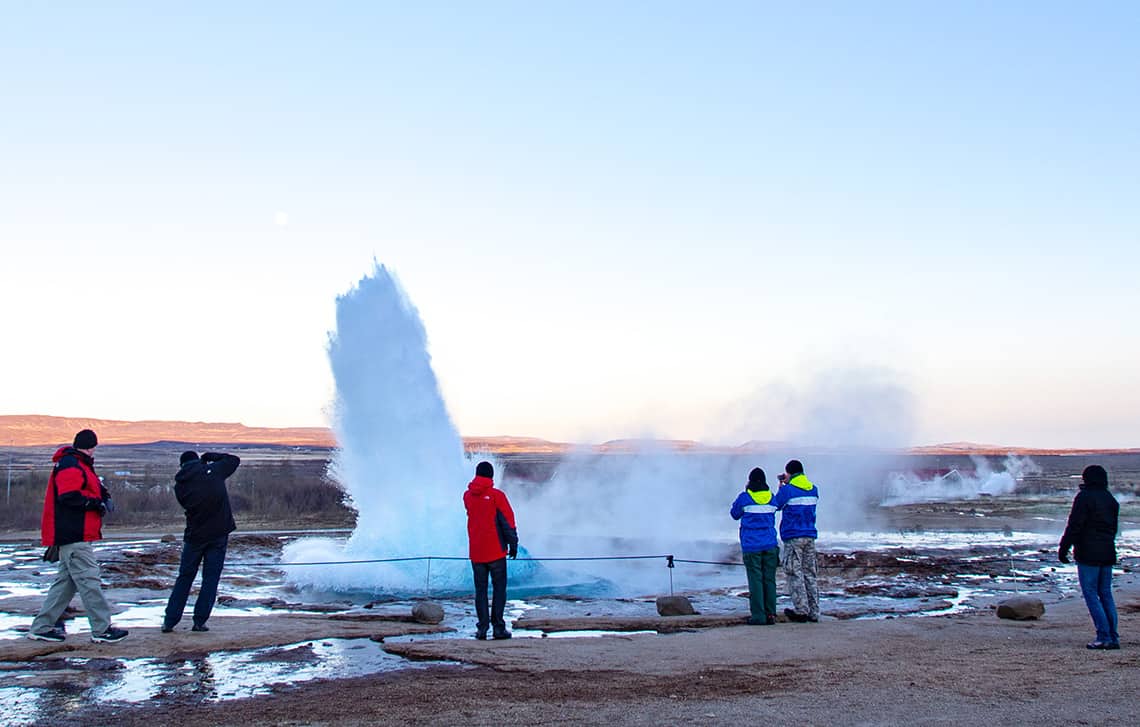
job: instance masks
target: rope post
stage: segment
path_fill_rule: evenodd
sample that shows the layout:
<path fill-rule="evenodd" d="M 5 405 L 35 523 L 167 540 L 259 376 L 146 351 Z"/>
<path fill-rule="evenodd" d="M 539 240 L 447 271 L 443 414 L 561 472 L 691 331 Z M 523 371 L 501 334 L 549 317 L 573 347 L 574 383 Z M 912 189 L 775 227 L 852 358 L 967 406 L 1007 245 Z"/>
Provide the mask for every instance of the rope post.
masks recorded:
<path fill-rule="evenodd" d="M 432 559 L 429 555 L 426 560 L 427 562 L 427 572 L 425 588 L 426 592 L 426 598 L 430 600 L 430 593 L 431 563 Z"/>
<path fill-rule="evenodd" d="M 674 596 L 673 574 L 673 570 L 675 567 L 673 555 L 666 555 L 667 563 L 667 567 L 669 570 L 669 592 L 670 596 Z"/>

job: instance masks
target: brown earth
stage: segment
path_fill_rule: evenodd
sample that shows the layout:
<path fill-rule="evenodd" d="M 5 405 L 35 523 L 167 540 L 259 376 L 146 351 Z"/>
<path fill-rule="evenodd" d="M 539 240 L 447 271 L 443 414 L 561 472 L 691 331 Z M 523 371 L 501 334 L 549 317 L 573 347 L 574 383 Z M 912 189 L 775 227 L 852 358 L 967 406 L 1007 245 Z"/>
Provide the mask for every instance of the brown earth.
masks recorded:
<path fill-rule="evenodd" d="M 176 442 L 222 444 L 253 444 L 322 447 L 336 447 L 335 437 L 330 429 L 323 427 L 293 427 L 285 428 L 249 427 L 239 423 L 188 422 L 169 420 L 128 421 L 39 415 L 0 415 L 0 442 L 20 447 L 62 445 L 70 442 L 76 431 L 86 428 L 95 430 L 103 444 L 139 444 L 165 441 Z M 643 451 L 647 446 L 679 452 L 761 453 L 788 448 L 787 442 L 747 442 L 737 446 L 716 446 L 690 440 L 619 439 L 584 447 L 598 453 L 627 453 Z M 955 442 L 909 448 L 909 454 L 967 454 L 1003 456 L 1013 453 L 1025 455 L 1126 453 L 1140 453 L 1140 449 L 1061 449 Z M 469 451 L 502 454 L 562 454 L 583 449 L 582 445 L 518 436 L 464 436 L 464 447 Z M 826 447 L 808 447 L 814 453 L 840 453 L 845 450 Z"/>
<path fill-rule="evenodd" d="M 668 635 L 626 635 L 597 638 L 551 638 L 480 642 L 470 639 L 426 640 L 385 644 L 386 650 L 419 660 L 450 660 L 464 664 L 279 688 L 270 696 L 214 704 L 160 703 L 122 709 L 90 708 L 77 714 L 79 724 L 313 724 L 614 724 L 618 725 L 787 723 L 811 725 L 860 724 L 1021 724 L 1054 725 L 1093 724 L 1130 725 L 1140 723 L 1135 687 L 1140 681 L 1140 647 L 1133 636 L 1140 628 L 1140 579 L 1128 573 L 1117 582 L 1124 649 L 1105 652 L 1084 649 L 1092 631 L 1083 602 L 1074 597 L 1050 605 L 1041 621 L 1017 622 L 998 620 L 991 611 L 936 617 L 714 628 Z"/>

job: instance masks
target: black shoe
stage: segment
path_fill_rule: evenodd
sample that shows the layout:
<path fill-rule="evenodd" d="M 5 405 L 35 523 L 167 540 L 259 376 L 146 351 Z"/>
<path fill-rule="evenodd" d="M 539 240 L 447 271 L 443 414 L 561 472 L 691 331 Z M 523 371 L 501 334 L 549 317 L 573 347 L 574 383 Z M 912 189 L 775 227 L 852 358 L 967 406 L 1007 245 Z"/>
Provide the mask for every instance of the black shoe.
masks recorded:
<path fill-rule="evenodd" d="M 503 640 L 512 638 L 512 634 L 505 629 L 495 629 L 493 635 L 493 639 L 498 640 Z"/>
<path fill-rule="evenodd" d="M 129 634 L 128 630 L 111 627 L 100 634 L 92 634 L 91 641 L 98 643 L 114 643 L 122 640 Z"/>
<path fill-rule="evenodd" d="M 475 637 L 478 640 L 487 640 L 487 627 L 477 627 Z"/>
<path fill-rule="evenodd" d="M 169 633 L 173 632 L 174 628 L 173 626 L 168 626 L 164 624 L 161 628 L 161 633 Z"/>
<path fill-rule="evenodd" d="M 205 632 L 209 631 L 209 628 L 203 624 L 204 625 L 200 625 L 196 624 L 192 626 L 191 631 L 196 632 Z"/>
<path fill-rule="evenodd" d="M 749 617 L 746 622 L 750 625 L 767 625 L 768 623 L 766 618 Z"/>
<path fill-rule="evenodd" d="M 806 615 L 802 615 L 790 608 L 784 608 L 784 614 L 790 622 L 802 623 L 807 622 L 808 618 Z"/>
<path fill-rule="evenodd" d="M 1093 641 L 1087 644 L 1085 648 L 1092 650 L 1105 650 L 1110 648 L 1110 643 L 1108 642 Z"/>
<path fill-rule="evenodd" d="M 66 635 L 56 627 L 46 632 L 37 632 L 29 631 L 26 635 L 28 639 L 52 642 L 61 642 L 65 641 Z"/>
<path fill-rule="evenodd" d="M 1121 649 L 1119 641 L 1111 642 L 1105 647 L 1105 650 L 1117 650 Z"/>
<path fill-rule="evenodd" d="M 62 618 L 56 621 L 55 628 L 57 630 L 62 634 L 66 634 L 66 625 Z"/>

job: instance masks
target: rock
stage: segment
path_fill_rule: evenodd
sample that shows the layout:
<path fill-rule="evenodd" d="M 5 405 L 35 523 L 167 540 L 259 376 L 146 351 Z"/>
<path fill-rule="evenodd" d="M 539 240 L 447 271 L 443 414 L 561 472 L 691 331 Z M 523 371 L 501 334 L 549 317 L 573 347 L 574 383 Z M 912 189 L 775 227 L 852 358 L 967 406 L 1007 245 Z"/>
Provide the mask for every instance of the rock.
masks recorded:
<path fill-rule="evenodd" d="M 1037 598 L 1022 596 L 1015 596 L 1002 601 L 997 606 L 996 613 L 999 618 L 1015 620 L 1035 620 L 1043 616 L 1045 609 L 1044 602 Z"/>
<path fill-rule="evenodd" d="M 426 601 L 419 601 L 413 607 L 412 612 L 412 616 L 415 621 L 419 623 L 430 624 L 437 624 L 442 622 L 444 618 L 444 612 L 443 608 L 434 602 Z"/>
<path fill-rule="evenodd" d="M 656 605 L 659 615 L 664 616 L 679 616 L 692 615 L 696 613 L 687 597 L 681 596 L 661 596 L 656 599 Z"/>
<path fill-rule="evenodd" d="M 162 536 L 161 542 L 166 543 L 172 543 L 177 542 L 177 537 L 172 534 L 167 534 Z"/>

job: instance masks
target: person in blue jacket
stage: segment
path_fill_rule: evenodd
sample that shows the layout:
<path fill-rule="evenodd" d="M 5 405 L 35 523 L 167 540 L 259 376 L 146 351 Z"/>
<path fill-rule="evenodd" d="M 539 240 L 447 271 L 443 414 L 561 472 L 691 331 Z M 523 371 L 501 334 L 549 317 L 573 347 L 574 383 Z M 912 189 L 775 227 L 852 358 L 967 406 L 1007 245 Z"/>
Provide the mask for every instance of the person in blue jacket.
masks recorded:
<path fill-rule="evenodd" d="M 764 471 L 760 468 L 754 468 L 750 472 L 746 489 L 733 502 L 730 512 L 733 519 L 740 521 L 740 541 L 749 588 L 750 616 L 747 623 L 754 625 L 770 625 L 776 623 L 776 571 L 778 563 L 778 545 L 775 526 L 776 506 L 772 503 L 773 495 L 767 483 Z"/>
<path fill-rule="evenodd" d="M 818 536 L 816 525 L 816 508 L 819 496 L 818 488 L 805 476 L 802 462 L 792 459 L 785 465 L 785 473 L 779 476 L 781 486 L 773 500 L 775 507 L 781 511 L 780 537 L 784 544 L 784 556 L 783 565 L 795 609 L 785 609 L 785 615 L 792 622 L 817 622 L 820 616 L 815 541 Z"/>

